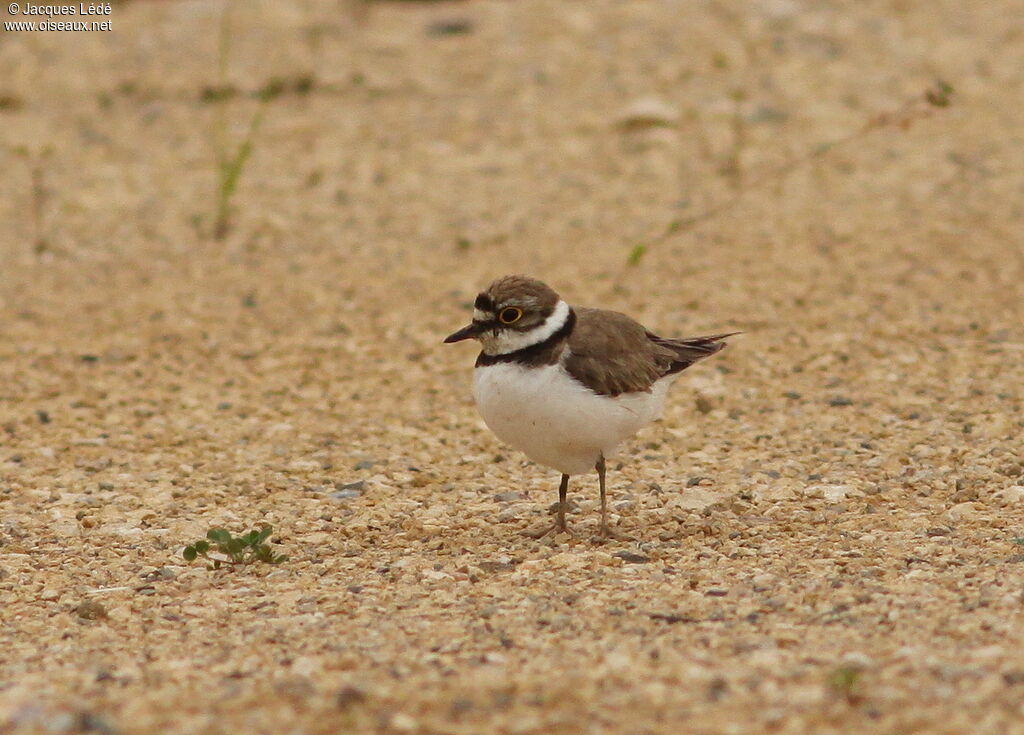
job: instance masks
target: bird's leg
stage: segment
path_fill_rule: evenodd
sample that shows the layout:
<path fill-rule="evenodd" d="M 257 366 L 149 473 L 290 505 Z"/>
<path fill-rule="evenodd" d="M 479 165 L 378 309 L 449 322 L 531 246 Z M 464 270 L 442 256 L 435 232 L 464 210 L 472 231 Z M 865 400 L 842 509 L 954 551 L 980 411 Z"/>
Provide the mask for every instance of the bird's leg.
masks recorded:
<path fill-rule="evenodd" d="M 605 540 L 610 539 L 617 539 L 623 541 L 633 541 L 633 538 L 611 529 L 608 523 L 608 519 L 606 497 L 606 463 L 603 454 L 601 454 L 595 466 L 599 477 L 601 508 L 601 521 L 599 531 L 598 538 Z"/>
<path fill-rule="evenodd" d="M 567 507 L 567 494 L 569 478 L 570 476 L 566 474 L 562 474 L 559 490 L 559 505 L 554 529 L 556 533 L 561 532 L 568 532 L 565 519 L 565 514 Z"/>
<path fill-rule="evenodd" d="M 530 531 L 524 532 L 526 535 L 541 539 L 561 533 L 571 534 L 566 524 L 565 515 L 567 507 L 567 495 L 569 479 L 570 475 L 562 474 L 559 490 L 559 501 L 557 511 L 556 519 L 553 525 L 538 531 Z"/>
<path fill-rule="evenodd" d="M 601 454 L 595 466 L 599 479 L 601 510 L 600 536 L 607 538 L 611 535 L 607 520 L 606 491 L 606 467 L 604 455 Z"/>

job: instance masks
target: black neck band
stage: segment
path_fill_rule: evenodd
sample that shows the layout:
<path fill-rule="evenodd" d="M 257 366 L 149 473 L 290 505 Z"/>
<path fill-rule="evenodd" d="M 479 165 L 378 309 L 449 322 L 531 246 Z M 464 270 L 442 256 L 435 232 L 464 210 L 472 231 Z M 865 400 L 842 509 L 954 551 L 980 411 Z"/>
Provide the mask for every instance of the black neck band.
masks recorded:
<path fill-rule="evenodd" d="M 538 357 L 562 340 L 568 338 L 574 329 L 576 321 L 576 312 L 570 308 L 569 312 L 563 325 L 548 337 L 542 341 L 508 353 L 492 355 L 481 352 L 476 360 L 475 367 L 481 367 L 504 363 L 510 363 L 517 362 L 525 364 L 536 362 Z"/>

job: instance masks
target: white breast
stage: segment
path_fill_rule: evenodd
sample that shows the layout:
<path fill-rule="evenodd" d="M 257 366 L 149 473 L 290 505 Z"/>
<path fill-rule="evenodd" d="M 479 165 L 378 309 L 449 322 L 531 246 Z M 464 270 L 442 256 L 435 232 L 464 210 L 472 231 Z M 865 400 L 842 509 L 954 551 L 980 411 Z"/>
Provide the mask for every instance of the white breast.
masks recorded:
<path fill-rule="evenodd" d="M 613 456 L 619 444 L 660 415 L 666 392 L 675 376 L 668 376 L 654 384 L 650 392 L 629 393 L 613 397 L 599 395 L 575 380 L 559 365 L 527 367 L 514 363 L 501 363 L 474 369 L 474 396 L 480 413 L 488 427 L 502 440 L 524 452 L 533 460 L 569 475 L 592 471 L 600 455 Z"/>

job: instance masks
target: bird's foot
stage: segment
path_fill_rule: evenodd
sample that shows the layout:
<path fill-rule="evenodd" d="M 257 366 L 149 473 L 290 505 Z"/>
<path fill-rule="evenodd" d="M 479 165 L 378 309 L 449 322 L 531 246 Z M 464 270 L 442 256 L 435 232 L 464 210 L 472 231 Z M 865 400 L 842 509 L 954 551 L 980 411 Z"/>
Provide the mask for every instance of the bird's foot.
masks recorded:
<path fill-rule="evenodd" d="M 602 542 L 611 540 L 626 541 L 636 541 L 633 537 L 613 529 L 605 522 L 601 522 L 596 538 Z"/>
<path fill-rule="evenodd" d="M 544 526 L 539 529 L 535 529 L 524 531 L 524 535 L 537 539 L 545 539 L 552 538 L 560 534 L 565 534 L 569 536 L 574 536 L 565 523 L 557 521 L 549 526 Z"/>

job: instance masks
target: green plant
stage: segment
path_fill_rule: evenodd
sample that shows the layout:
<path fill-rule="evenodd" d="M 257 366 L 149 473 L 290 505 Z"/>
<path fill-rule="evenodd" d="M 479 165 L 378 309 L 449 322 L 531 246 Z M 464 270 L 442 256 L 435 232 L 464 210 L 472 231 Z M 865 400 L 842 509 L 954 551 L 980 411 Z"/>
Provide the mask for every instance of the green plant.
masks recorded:
<path fill-rule="evenodd" d="M 826 681 L 827 688 L 836 696 L 853 704 L 863 699 L 862 669 L 857 666 L 846 665 L 834 669 L 829 675 Z"/>
<path fill-rule="evenodd" d="M 190 563 L 201 556 L 208 562 L 208 569 L 217 569 L 226 564 L 231 566 L 246 565 L 259 561 L 270 564 L 278 564 L 287 560 L 287 556 L 283 554 L 275 554 L 273 550 L 266 542 L 273 530 L 271 525 L 264 525 L 259 530 L 253 529 L 248 533 L 236 537 L 224 528 L 213 528 L 208 531 L 205 538 L 185 547 L 182 553 L 183 558 Z"/>
<path fill-rule="evenodd" d="M 216 161 L 217 185 L 215 195 L 215 207 L 212 233 L 215 239 L 221 240 L 228 234 L 231 225 L 232 201 L 245 165 L 253 152 L 256 140 L 264 119 L 267 103 L 280 91 L 269 87 L 257 95 L 258 106 L 249 122 L 245 136 L 233 147 L 229 145 L 227 133 L 226 103 L 236 95 L 237 91 L 226 82 L 226 77 L 230 48 L 231 32 L 229 18 L 231 3 L 225 4 L 220 23 L 220 29 L 218 63 L 219 81 L 205 101 L 218 104 L 213 133 L 213 142 Z"/>
<path fill-rule="evenodd" d="M 733 104 L 733 110 L 730 121 L 730 126 L 732 134 L 732 143 L 730 149 L 719 167 L 720 173 L 730 179 L 734 190 L 742 188 L 743 181 L 742 156 L 747 144 L 747 126 L 743 111 L 743 104 L 747 98 L 746 92 L 740 87 L 731 91 L 730 98 Z"/>
<path fill-rule="evenodd" d="M 631 249 L 626 258 L 627 265 L 636 266 L 651 247 L 659 245 L 677 234 L 688 231 L 737 207 L 746 193 L 785 180 L 794 172 L 839 149 L 856 143 L 862 139 L 881 130 L 893 129 L 906 130 L 918 120 L 930 117 L 937 110 L 950 107 L 955 89 L 952 85 L 939 78 L 921 94 L 906 99 L 899 107 L 869 117 L 860 127 L 843 137 L 821 142 L 802 154 L 790 158 L 777 167 L 757 176 L 740 179 L 739 156 L 745 142 L 745 132 L 738 105 L 742 100 L 742 90 L 732 94 L 736 106 L 732 120 L 734 142 L 732 151 L 722 172 L 733 177 L 735 185 L 732 194 L 726 198 L 685 219 L 674 219 L 656 235 Z"/>
<path fill-rule="evenodd" d="M 628 258 L 628 264 L 632 266 L 638 265 L 647 251 L 647 245 L 640 243 L 636 245 L 631 251 Z"/>
<path fill-rule="evenodd" d="M 35 253 L 39 254 L 51 249 L 51 244 L 47 235 L 46 217 L 51 193 L 45 183 L 46 166 L 54 151 L 53 146 L 47 146 L 41 150 L 31 151 L 27 146 L 17 146 L 12 149 L 13 153 L 28 162 L 31 185 L 30 213 L 33 230 L 33 248 Z"/>
<path fill-rule="evenodd" d="M 924 97 L 928 104 L 937 107 L 947 107 L 950 103 L 950 98 L 954 91 L 954 88 L 946 82 L 940 79 L 935 82 L 934 86 L 930 88 L 924 93 Z"/>

